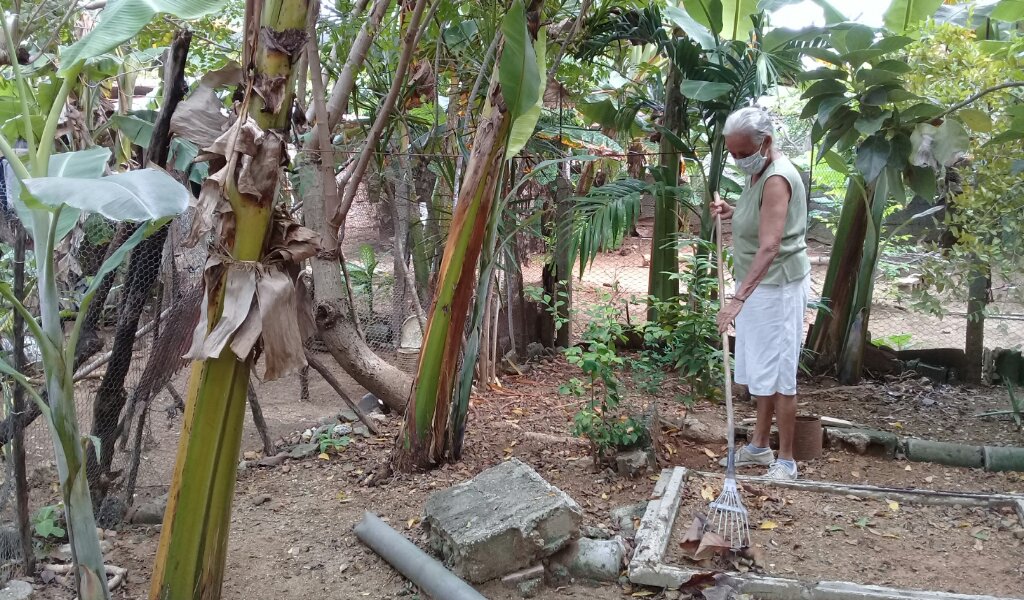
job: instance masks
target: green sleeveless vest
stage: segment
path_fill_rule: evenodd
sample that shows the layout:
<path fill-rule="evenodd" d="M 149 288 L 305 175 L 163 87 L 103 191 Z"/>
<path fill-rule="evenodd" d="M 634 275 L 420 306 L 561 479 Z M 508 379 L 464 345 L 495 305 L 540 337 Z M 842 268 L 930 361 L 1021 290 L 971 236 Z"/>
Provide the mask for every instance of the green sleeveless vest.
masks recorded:
<path fill-rule="evenodd" d="M 747 185 L 737 202 L 732 219 L 735 275 L 738 284 L 745 279 L 759 246 L 759 228 L 761 201 L 764 185 L 768 178 L 776 175 L 784 177 L 789 183 L 791 194 L 780 250 L 761 283 L 776 285 L 786 284 L 803 278 L 810 272 L 811 266 L 806 250 L 807 208 L 805 187 L 798 171 L 791 161 L 783 156 L 773 161 L 755 184 L 751 185 L 748 177 Z"/>

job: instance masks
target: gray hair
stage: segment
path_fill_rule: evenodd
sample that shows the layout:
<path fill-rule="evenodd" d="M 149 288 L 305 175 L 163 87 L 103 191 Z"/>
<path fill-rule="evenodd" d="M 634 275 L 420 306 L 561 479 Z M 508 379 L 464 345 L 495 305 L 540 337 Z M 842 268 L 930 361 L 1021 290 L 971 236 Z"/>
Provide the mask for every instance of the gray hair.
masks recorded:
<path fill-rule="evenodd" d="M 766 137 L 775 137 L 774 127 L 768 112 L 760 108 L 751 106 L 739 109 L 729 115 L 724 123 L 724 136 L 739 134 L 749 135 L 754 144 L 760 145 Z"/>

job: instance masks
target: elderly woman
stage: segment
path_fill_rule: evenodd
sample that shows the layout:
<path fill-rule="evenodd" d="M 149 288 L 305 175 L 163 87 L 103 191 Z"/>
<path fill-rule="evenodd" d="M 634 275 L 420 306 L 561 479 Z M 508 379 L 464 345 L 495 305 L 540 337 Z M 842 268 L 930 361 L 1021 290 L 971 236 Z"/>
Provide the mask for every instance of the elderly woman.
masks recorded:
<path fill-rule="evenodd" d="M 715 195 L 711 213 L 732 220 L 734 275 L 738 286 L 731 301 L 724 303 L 717 320 L 721 332 L 735 322 L 736 336 L 735 361 L 735 381 L 747 386 L 757 403 L 757 419 L 753 438 L 736 452 L 736 466 L 759 465 L 768 466 L 767 477 L 777 479 L 796 479 L 797 466 L 793 456 L 793 439 L 796 413 L 797 371 L 804 331 L 804 315 L 809 293 L 810 265 L 806 250 L 807 204 L 802 178 L 792 163 L 775 148 L 773 127 L 768 114 L 755 106 L 737 110 L 727 118 L 724 128 L 726 146 L 737 167 L 747 175 L 746 185 L 734 208 Z M 774 414 L 779 432 L 779 451 L 777 459 L 768 444 Z"/>

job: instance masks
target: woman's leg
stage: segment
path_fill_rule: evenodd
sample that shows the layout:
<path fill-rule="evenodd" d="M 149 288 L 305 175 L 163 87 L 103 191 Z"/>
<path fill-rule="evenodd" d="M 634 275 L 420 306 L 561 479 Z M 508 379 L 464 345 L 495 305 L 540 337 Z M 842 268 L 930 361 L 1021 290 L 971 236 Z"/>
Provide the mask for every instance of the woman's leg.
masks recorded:
<path fill-rule="evenodd" d="M 775 409 L 776 422 L 779 433 L 779 446 L 778 459 L 793 461 L 793 448 L 795 423 L 797 408 L 796 395 L 789 395 L 777 394 L 772 398 Z M 760 420 L 760 413 L 758 419 Z"/>
<path fill-rule="evenodd" d="M 776 411 L 775 400 L 777 396 L 755 396 L 757 407 L 757 416 L 754 433 L 751 442 L 753 446 L 760 448 L 770 448 L 770 434 L 773 416 Z"/>

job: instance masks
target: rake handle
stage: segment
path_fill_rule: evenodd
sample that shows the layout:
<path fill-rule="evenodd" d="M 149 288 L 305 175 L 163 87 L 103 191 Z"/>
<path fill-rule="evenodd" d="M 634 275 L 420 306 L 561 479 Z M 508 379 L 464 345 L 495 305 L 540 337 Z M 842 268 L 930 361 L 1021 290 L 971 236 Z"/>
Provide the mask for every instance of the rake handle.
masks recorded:
<path fill-rule="evenodd" d="M 732 381 L 730 365 L 730 355 L 728 329 L 721 333 L 722 339 L 722 352 L 724 375 L 724 391 L 727 413 L 728 443 L 727 466 L 726 474 L 727 478 L 733 478 L 735 474 L 735 443 L 734 420 L 732 396 Z M 721 214 L 717 214 L 716 219 L 717 264 L 718 270 L 719 296 L 720 304 L 724 309 L 725 303 L 725 284 L 723 250 L 723 235 Z"/>

